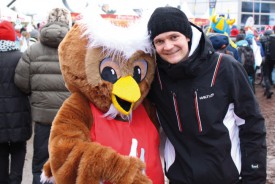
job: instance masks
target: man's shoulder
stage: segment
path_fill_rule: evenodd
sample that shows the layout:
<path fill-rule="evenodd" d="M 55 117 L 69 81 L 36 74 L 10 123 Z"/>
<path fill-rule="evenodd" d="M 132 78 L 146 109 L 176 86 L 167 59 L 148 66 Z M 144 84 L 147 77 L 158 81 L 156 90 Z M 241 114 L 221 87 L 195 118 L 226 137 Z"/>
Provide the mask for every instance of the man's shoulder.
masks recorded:
<path fill-rule="evenodd" d="M 226 67 L 234 66 L 235 65 L 239 65 L 240 63 L 239 61 L 234 58 L 235 57 L 229 54 L 222 54 L 221 57 L 222 57 L 221 60 L 221 65 L 225 66 Z"/>

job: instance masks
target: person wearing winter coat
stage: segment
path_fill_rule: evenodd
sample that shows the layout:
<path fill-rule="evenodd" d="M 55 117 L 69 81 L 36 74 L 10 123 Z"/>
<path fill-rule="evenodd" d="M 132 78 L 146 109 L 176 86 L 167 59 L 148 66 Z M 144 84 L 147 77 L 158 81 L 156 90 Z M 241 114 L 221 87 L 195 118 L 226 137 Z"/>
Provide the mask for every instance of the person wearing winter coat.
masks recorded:
<path fill-rule="evenodd" d="M 15 68 L 22 54 L 16 44 L 16 35 L 12 24 L 7 21 L 0 22 L 0 184 L 20 184 L 22 180 L 23 170 L 25 161 L 27 140 L 32 136 L 32 129 L 31 110 L 29 100 L 27 94 L 24 94 L 14 83 Z"/>
<path fill-rule="evenodd" d="M 229 44 L 230 44 L 230 41 L 228 36 L 224 34 L 218 33 L 208 33 L 207 36 L 211 42 L 213 47 L 216 52 L 232 55 L 230 56 L 234 57 L 233 52 L 231 52 L 231 51 L 227 49 Z"/>
<path fill-rule="evenodd" d="M 31 103 L 33 121 L 35 122 L 34 132 L 32 169 L 33 177 L 33 184 L 37 184 L 40 183 L 40 177 L 44 163 L 47 161 L 49 156 L 48 151 L 48 141 L 52 122 L 57 112 L 65 100 L 70 94 L 65 85 L 60 68 L 58 54 L 58 46 L 69 30 L 71 23 L 70 13 L 66 9 L 54 8 L 49 14 L 47 24 L 41 28 L 40 33 L 39 41 L 30 46 L 23 54 L 16 68 L 15 79 L 15 84 L 22 90 L 29 94 Z"/>
<path fill-rule="evenodd" d="M 262 44 L 264 52 L 264 60 L 262 64 L 263 68 L 263 74 L 265 87 L 264 96 L 268 99 L 272 98 L 273 93 L 272 88 L 273 84 L 275 84 L 275 81 L 272 80 L 272 74 L 275 64 L 275 58 L 273 52 L 274 54 L 274 49 L 272 48 L 270 48 L 271 41 L 270 36 L 273 35 L 274 37 L 274 31 L 272 30 L 267 30 L 263 33 L 265 34 L 260 38 L 260 43 Z M 270 57 L 273 55 L 274 58 Z"/>
<path fill-rule="evenodd" d="M 251 44 L 251 41 L 245 39 L 246 37 L 246 35 L 242 34 L 238 34 L 236 38 L 236 42 L 235 43 L 237 46 L 239 56 L 239 60 L 242 64 L 246 71 L 248 75 L 250 83 L 252 87 L 254 93 L 256 92 L 255 89 L 255 80 L 256 66 L 254 50 L 253 51 L 252 45 L 249 44 L 249 41 Z"/>
<path fill-rule="evenodd" d="M 171 7 L 158 7 L 152 14 L 147 25 L 149 35 L 156 51 L 156 59 L 157 67 L 155 77 L 148 97 L 156 106 L 159 122 L 167 137 L 164 150 L 165 172 L 170 184 L 242 184 L 266 184 L 266 158 L 267 154 L 265 122 L 243 66 L 230 55 L 215 52 L 210 42 L 201 29 L 189 22 L 186 16 L 181 10 Z"/>

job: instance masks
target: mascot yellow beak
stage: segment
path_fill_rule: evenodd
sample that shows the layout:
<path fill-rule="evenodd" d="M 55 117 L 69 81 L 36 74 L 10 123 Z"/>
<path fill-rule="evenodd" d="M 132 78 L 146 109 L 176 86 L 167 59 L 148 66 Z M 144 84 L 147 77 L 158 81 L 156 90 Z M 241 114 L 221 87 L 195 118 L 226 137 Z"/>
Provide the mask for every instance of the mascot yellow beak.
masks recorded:
<path fill-rule="evenodd" d="M 131 76 L 126 76 L 128 77 L 123 77 L 114 83 L 112 93 L 112 101 L 116 109 L 121 113 L 125 115 L 129 115 L 135 102 L 137 102 L 141 96 L 140 88 L 139 87 L 137 83 Z"/>

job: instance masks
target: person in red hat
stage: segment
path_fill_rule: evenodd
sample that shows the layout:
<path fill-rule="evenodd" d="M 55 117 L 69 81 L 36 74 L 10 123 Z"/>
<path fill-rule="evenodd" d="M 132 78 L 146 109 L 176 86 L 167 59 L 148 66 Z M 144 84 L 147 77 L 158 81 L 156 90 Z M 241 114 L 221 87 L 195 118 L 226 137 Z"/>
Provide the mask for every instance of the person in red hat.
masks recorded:
<path fill-rule="evenodd" d="M 239 29 L 238 31 L 237 27 L 233 27 L 230 32 L 230 37 L 235 43 L 237 35 L 239 34 Z"/>
<path fill-rule="evenodd" d="M 32 136 L 32 131 L 30 105 L 27 95 L 22 92 L 15 86 L 14 81 L 15 69 L 22 54 L 17 46 L 15 42 L 16 38 L 15 31 L 12 24 L 6 21 L 0 22 L 0 93 L 0 156 L 0 183 L 3 184 L 10 184 L 8 183 L 20 184 L 22 180 L 22 176 L 26 152 L 26 141 Z"/>

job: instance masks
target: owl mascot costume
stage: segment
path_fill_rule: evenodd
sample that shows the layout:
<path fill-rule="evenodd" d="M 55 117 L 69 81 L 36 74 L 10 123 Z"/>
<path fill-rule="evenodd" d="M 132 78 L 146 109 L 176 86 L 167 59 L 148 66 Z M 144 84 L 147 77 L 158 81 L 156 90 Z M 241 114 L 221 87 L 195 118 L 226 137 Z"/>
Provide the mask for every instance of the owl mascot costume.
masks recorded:
<path fill-rule="evenodd" d="M 154 75 L 155 65 L 154 55 L 145 24 L 137 23 L 124 27 L 116 26 L 98 16 L 86 14 L 82 15 L 81 20 L 77 21 L 68 33 L 60 45 L 59 54 L 61 70 L 67 87 L 72 94 L 63 104 L 53 122 L 49 142 L 49 159 L 44 166 L 41 181 L 59 184 L 97 184 L 101 183 L 124 184 L 145 184 L 149 183 L 164 184 L 164 178 L 159 151 L 159 137 L 155 111 L 146 98 Z"/>

